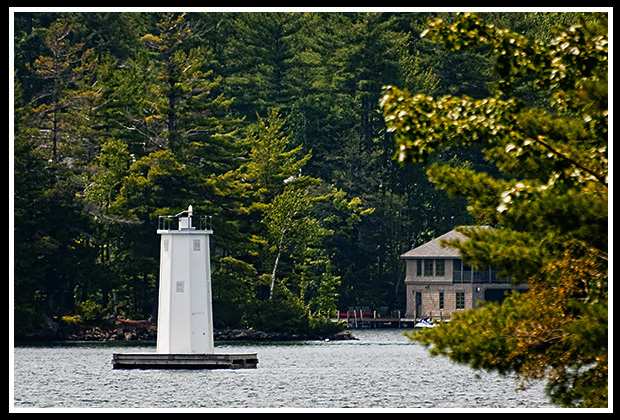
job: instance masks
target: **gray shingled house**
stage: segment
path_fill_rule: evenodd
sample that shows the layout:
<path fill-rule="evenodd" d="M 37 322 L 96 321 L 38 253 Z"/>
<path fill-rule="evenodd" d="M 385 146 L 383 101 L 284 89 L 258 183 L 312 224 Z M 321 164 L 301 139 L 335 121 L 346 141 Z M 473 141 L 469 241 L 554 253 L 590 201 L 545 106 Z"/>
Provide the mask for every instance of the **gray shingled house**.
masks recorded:
<path fill-rule="evenodd" d="M 402 259 L 406 260 L 406 275 L 405 279 L 407 308 L 405 318 L 416 318 L 449 319 L 454 312 L 477 308 L 478 301 L 500 301 L 504 299 L 506 291 L 515 290 L 526 290 L 526 285 L 513 286 L 508 278 L 499 278 L 493 268 L 477 270 L 463 262 L 457 249 L 440 245 L 442 240 L 460 239 L 462 241 L 468 240 L 466 236 L 456 231 L 452 230 L 401 255 Z M 485 225 L 478 228 L 490 228 Z"/>

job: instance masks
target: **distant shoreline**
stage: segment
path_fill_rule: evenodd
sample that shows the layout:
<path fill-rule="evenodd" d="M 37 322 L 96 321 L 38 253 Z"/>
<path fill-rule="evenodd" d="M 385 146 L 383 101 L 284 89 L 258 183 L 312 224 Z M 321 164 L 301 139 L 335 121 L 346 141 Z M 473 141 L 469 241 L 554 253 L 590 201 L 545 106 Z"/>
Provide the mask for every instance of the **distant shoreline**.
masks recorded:
<path fill-rule="evenodd" d="M 121 342 L 142 341 L 156 341 L 157 335 L 157 328 L 154 322 L 143 320 L 116 319 L 113 323 L 92 325 L 85 324 L 73 325 L 61 325 L 48 318 L 38 330 L 31 333 L 15 335 L 15 341 L 22 343 L 33 342 L 74 341 L 111 342 L 117 341 Z M 250 329 L 227 329 L 214 330 L 214 341 L 291 341 L 314 340 L 357 340 L 350 331 L 344 331 L 333 334 L 323 335 L 312 335 L 301 333 L 279 332 L 267 332 Z"/>

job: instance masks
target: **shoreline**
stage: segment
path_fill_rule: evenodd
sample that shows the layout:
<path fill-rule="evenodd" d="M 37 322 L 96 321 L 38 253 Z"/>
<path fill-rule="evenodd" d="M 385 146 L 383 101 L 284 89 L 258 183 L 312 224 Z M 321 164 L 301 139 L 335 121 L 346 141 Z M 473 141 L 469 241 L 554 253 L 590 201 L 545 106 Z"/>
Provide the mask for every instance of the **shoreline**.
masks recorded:
<path fill-rule="evenodd" d="M 29 342 L 80 341 L 105 342 L 157 341 L 157 328 L 154 322 L 143 320 L 133 320 L 118 318 L 113 323 L 92 325 L 60 325 L 53 320 L 47 319 L 39 330 L 26 334 L 14 334 L 14 342 L 25 343 Z M 301 333 L 275 332 L 268 332 L 251 329 L 236 329 L 227 328 L 213 331 L 214 341 L 279 341 L 332 340 L 357 340 L 350 331 L 346 330 L 332 334 L 316 335 Z"/>

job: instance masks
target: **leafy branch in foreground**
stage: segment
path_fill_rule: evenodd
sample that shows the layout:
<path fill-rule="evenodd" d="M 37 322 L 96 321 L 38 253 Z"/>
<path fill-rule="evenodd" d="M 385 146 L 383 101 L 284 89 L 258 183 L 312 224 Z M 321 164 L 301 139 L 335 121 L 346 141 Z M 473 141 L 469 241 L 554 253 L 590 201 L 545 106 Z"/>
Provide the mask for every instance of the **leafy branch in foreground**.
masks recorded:
<path fill-rule="evenodd" d="M 452 50 L 490 45 L 496 57 L 495 70 L 500 77 L 496 97 L 479 100 L 446 96 L 436 99 L 387 86 L 381 102 L 388 130 L 394 133 L 397 148 L 395 158 L 401 162 L 427 162 L 432 153 L 461 145 L 479 147 L 504 175 L 500 179 L 470 169 L 434 164 L 428 169 L 430 180 L 451 195 L 467 197 L 471 214 L 494 225 L 495 229 L 459 229 L 470 238 L 467 242 L 454 241 L 446 245 L 457 247 L 467 263 L 479 267 L 495 266 L 518 282 L 527 282 L 529 290 L 522 294 L 513 293 L 502 304 L 488 303 L 481 310 L 458 313 L 451 322 L 430 330 L 408 335 L 431 348 L 431 352 L 483 369 L 517 373 L 524 383 L 533 379 L 546 379 L 548 392 L 553 402 L 565 406 L 607 406 L 608 382 L 608 267 L 608 187 L 607 16 L 603 14 L 583 14 L 581 25 L 560 29 L 555 40 L 548 44 L 532 41 L 519 34 L 487 24 L 474 14 L 461 14 L 453 25 L 439 20 L 431 23 L 425 33 Z M 534 79 L 536 87 L 549 96 L 549 107 L 532 109 L 516 98 L 506 98 L 517 82 L 525 77 Z"/>

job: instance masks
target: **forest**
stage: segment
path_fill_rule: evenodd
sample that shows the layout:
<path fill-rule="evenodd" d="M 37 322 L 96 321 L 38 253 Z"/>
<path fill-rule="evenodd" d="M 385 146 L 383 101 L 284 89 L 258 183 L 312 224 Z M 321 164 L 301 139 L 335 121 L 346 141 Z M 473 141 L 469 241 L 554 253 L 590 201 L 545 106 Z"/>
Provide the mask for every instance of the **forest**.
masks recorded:
<path fill-rule="evenodd" d="M 387 128 L 379 102 L 388 84 L 432 97 L 466 95 L 477 100 L 491 95 L 499 80 L 493 69 L 497 53 L 486 45 L 452 51 L 421 35 L 430 20 L 455 21 L 456 13 L 336 12 L 189 12 L 18 12 L 14 13 L 12 181 L 13 225 L 13 285 L 15 332 L 34 331 L 45 317 L 70 323 L 95 322 L 114 316 L 147 320 L 156 312 L 159 247 L 157 217 L 174 214 L 193 206 L 194 214 L 212 216 L 213 230 L 211 255 L 215 326 L 294 331 L 327 328 L 326 318 L 340 310 L 365 307 L 386 312 L 405 308 L 404 265 L 398 255 L 457 226 L 488 223 L 487 216 L 470 212 L 466 200 L 434 188 L 426 171 L 428 162 L 499 175 L 477 145 L 447 147 L 434 154 L 430 161 L 401 165 L 396 158 L 394 133 Z M 578 21 L 574 13 L 479 13 L 485 20 L 536 40 L 550 41 L 556 27 Z M 539 105 L 549 97 L 526 78 L 512 93 L 530 106 Z"/>

